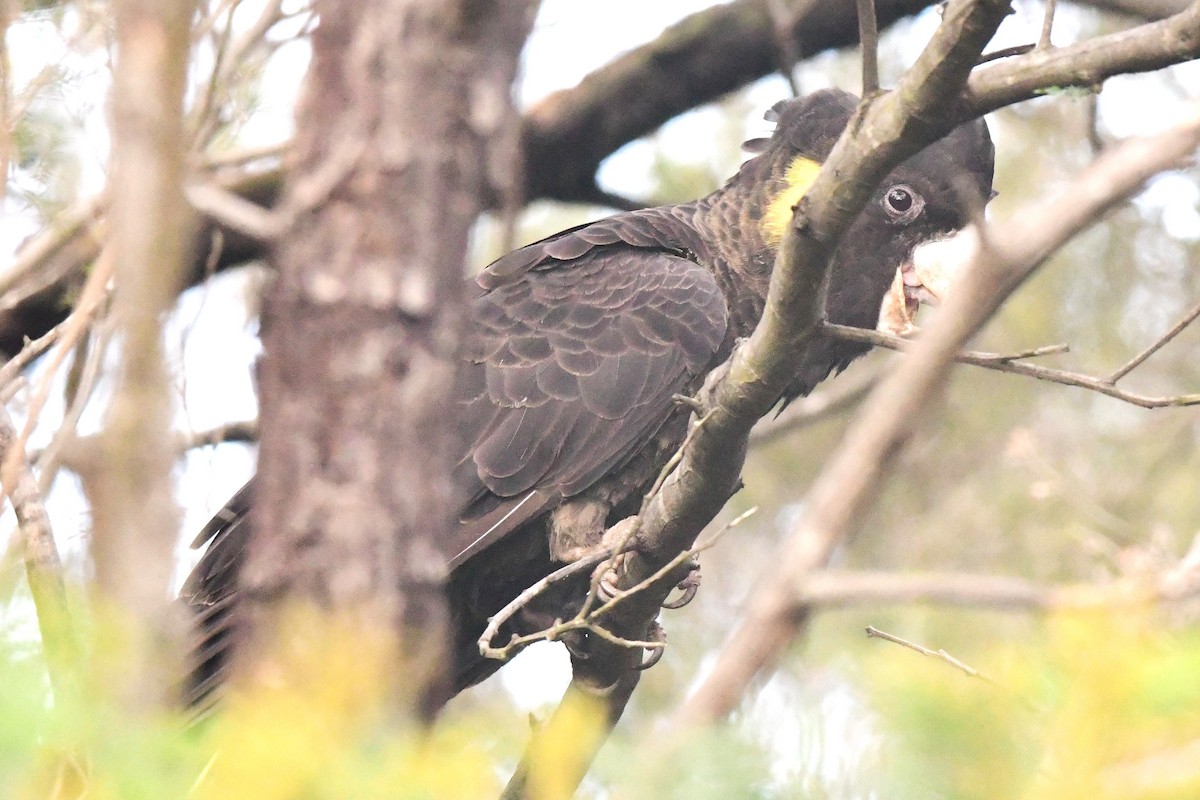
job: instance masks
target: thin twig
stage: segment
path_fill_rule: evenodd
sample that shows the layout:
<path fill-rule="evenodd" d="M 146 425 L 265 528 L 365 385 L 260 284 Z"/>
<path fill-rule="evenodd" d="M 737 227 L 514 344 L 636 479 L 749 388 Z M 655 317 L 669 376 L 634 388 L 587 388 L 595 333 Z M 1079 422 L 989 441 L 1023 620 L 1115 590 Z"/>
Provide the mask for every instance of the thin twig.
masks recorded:
<path fill-rule="evenodd" d="M 75 309 L 60 326 L 59 343 L 30 400 L 26 422 L 13 447 L 9 449 L 0 467 L 0 484 L 12 486 L 21 461 L 25 458 L 26 445 L 48 397 L 53 379 L 66 357 L 87 328 L 106 295 L 108 282 L 112 274 L 114 263 L 112 248 L 104 248 L 94 266 Z"/>
<path fill-rule="evenodd" d="M 80 235 L 99 235 L 95 228 L 98 219 L 106 203 L 106 197 L 101 193 L 73 204 L 70 208 L 56 216 L 53 222 L 23 245 L 19 250 L 11 266 L 0 275 L 0 295 L 4 295 L 35 272 L 47 264 L 51 256 Z"/>
<path fill-rule="evenodd" d="M 67 382 L 65 401 L 67 409 L 62 422 L 47 447 L 40 452 L 30 452 L 29 456 L 39 469 L 39 490 L 44 494 L 48 493 L 57 474 L 63 453 L 70 450 L 69 444 L 73 441 L 80 420 L 100 379 L 107 351 L 113 331 L 101 321 L 93 330 L 93 340 L 79 369 L 78 380 Z"/>
<path fill-rule="evenodd" d="M 1056 8 L 1056 0 L 1045 0 L 1045 9 L 1042 28 L 1037 47 L 1039 49 L 1047 49 L 1052 47 L 1051 36 Z"/>
<path fill-rule="evenodd" d="M 1109 376 L 1106 383 L 1114 384 L 1139 366 L 1160 349 L 1169 342 L 1200 316 L 1200 301 L 1190 309 L 1165 333 Z"/>
<path fill-rule="evenodd" d="M 7 410 L 0 404 L 0 457 L 6 466 L 2 474 L 4 494 L 11 498 L 19 526 L 18 549 L 24 560 L 29 585 L 32 594 L 48 670 L 56 692 L 62 692 L 73 686 L 78 674 L 79 647 L 68 604 L 62 565 L 44 505 L 31 469 L 20 453 L 21 443 Z"/>
<path fill-rule="evenodd" d="M 1016 56 L 1023 55 L 1030 52 L 1036 48 L 1036 44 L 1024 44 L 1001 48 L 984 54 L 978 60 L 977 65 L 981 65 L 993 61 Z"/>
<path fill-rule="evenodd" d="M 645 579 L 626 589 L 616 591 L 600 606 L 586 616 L 586 620 L 590 622 L 601 617 L 612 610 L 623 601 L 652 587 L 671 573 L 703 552 L 713 547 L 724 534 L 736 527 L 757 512 L 758 507 L 751 507 L 720 527 L 708 540 L 680 553 Z"/>
<path fill-rule="evenodd" d="M 1146 409 L 1200 405 L 1200 393 L 1194 393 L 1169 396 L 1148 396 L 1122 390 L 1114 386 L 1106 379 L 1079 373 L 1017 362 L 1002 354 L 983 353 L 963 351 L 952 358 L 958 362 L 1001 372 L 1028 376 L 1036 379 L 1090 390 Z M 877 331 L 824 323 L 822 329 L 831 335 L 850 340 L 863 342 L 902 352 L 913 347 L 913 341 Z"/>
<path fill-rule="evenodd" d="M 865 98 L 880 90 L 878 63 L 878 32 L 874 0 L 856 0 L 862 65 L 862 96 Z"/>
<path fill-rule="evenodd" d="M 980 679 L 993 685 L 999 685 L 996 681 L 952 655 L 943 649 L 932 650 L 898 636 L 880 630 L 872 626 L 866 626 L 865 631 L 868 638 L 876 638 L 897 644 L 929 657 L 939 660 L 961 671 L 969 677 Z"/>
<path fill-rule="evenodd" d="M 637 640 L 626 640 L 604 629 L 596 621 L 627 599 L 649 588 L 700 553 L 714 546 L 726 532 L 738 526 L 758 510 L 754 506 L 724 525 L 705 542 L 681 553 L 646 579 L 627 589 L 617 592 L 595 609 L 585 606 L 571 620 L 560 620 L 548 628 L 529 634 L 511 637 L 508 643 L 498 648 L 491 645 L 502 625 L 551 586 L 598 565 L 611 555 L 607 550 L 595 553 L 561 568 L 528 587 L 490 619 L 478 642 L 482 654 L 490 658 L 507 659 L 516 649 L 537 641 L 555 641 L 565 633 L 576 630 L 603 631 L 599 635 L 607 641 L 631 647 L 640 647 L 643 643 Z"/>
<path fill-rule="evenodd" d="M 480 652 L 488 658 L 505 659 L 511 652 L 511 643 L 501 648 L 495 648 L 491 645 L 502 625 L 510 619 L 521 609 L 552 585 L 564 581 L 577 574 L 595 567 L 611 556 L 608 551 L 601 551 L 562 567 L 541 579 L 527 588 L 489 619 L 488 624 L 478 640 Z M 542 637 L 535 637 L 529 641 L 536 641 Z"/>
<path fill-rule="evenodd" d="M 56 326 L 42 336 L 35 340 L 27 342 L 20 352 L 0 367 L 0 392 L 20 375 L 21 370 L 55 343 L 61 335 L 66 322 Z"/>

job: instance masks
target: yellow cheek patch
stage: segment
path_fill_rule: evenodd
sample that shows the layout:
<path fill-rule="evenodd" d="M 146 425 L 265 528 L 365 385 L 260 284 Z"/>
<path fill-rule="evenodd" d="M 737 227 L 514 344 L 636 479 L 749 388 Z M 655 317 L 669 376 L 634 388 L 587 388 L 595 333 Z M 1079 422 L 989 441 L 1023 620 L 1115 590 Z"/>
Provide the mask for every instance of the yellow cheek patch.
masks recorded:
<path fill-rule="evenodd" d="M 771 200 L 764 213 L 760 226 L 763 238 L 769 245 L 776 245 L 780 242 L 793 215 L 793 209 L 815 181 L 821 166 L 819 162 L 799 155 L 791 162 L 785 174 L 785 187 L 781 193 Z"/>

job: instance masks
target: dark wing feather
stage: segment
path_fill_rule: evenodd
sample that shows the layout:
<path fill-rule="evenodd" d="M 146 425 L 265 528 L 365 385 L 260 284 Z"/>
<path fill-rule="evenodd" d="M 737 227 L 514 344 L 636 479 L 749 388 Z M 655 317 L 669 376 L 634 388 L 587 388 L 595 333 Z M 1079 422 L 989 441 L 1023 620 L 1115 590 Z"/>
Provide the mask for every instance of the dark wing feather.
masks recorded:
<path fill-rule="evenodd" d="M 222 685 L 233 644 L 237 581 L 251 528 L 249 518 L 254 483 L 253 479 L 243 486 L 201 531 L 192 543 L 194 549 L 208 545 L 204 554 L 184 584 L 179 596 L 188 606 L 195 619 L 195 641 L 190 651 L 192 670 L 184 690 L 186 706 L 202 712 L 213 703 L 215 690 Z"/>
<path fill-rule="evenodd" d="M 713 276 L 700 265 L 669 252 L 616 245 L 590 248 L 571 262 L 525 272 L 481 295 L 474 302 L 471 358 L 461 365 L 456 392 L 462 405 L 465 452 L 459 475 L 470 481 L 468 462 L 474 465 L 477 483 L 468 494 L 485 503 L 487 518 L 470 508 L 450 550 L 454 565 L 515 530 L 518 517 L 506 519 L 497 509 L 517 506 L 531 489 L 559 499 L 580 493 L 625 460 L 659 428 L 672 412 L 674 397 L 708 369 L 727 333 L 726 304 Z M 572 254 L 576 249 L 563 247 L 555 252 Z"/>

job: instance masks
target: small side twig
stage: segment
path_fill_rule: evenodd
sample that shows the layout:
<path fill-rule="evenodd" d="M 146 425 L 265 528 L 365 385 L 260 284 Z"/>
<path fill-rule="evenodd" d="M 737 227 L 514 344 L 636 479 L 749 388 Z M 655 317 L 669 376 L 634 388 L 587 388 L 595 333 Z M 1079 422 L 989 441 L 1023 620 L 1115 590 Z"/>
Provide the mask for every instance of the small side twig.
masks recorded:
<path fill-rule="evenodd" d="M 878 65 L 878 32 L 874 0 L 856 0 L 862 64 L 862 96 L 866 98 L 880 89 Z"/>
<path fill-rule="evenodd" d="M 188 201 L 193 208 L 220 224 L 260 242 L 271 242 L 281 230 L 279 219 L 273 212 L 245 199 L 214 182 L 186 186 L 185 193 Z"/>
<path fill-rule="evenodd" d="M 1166 332 L 1114 372 L 1105 381 L 1110 384 L 1114 384 L 1142 364 L 1150 357 L 1174 338 L 1200 316 L 1200 301 L 1190 309 Z"/>
<path fill-rule="evenodd" d="M 5 408 L 0 404 L 0 456 L 6 467 L 0 476 L 3 480 L 3 491 L 12 501 L 19 527 L 18 548 L 24 561 L 29 585 L 33 598 L 50 678 L 56 692 L 67 691 L 78 675 L 79 648 L 67 599 L 62 565 L 44 505 L 31 469 L 20 453 L 20 438 Z"/>
<path fill-rule="evenodd" d="M 976 65 L 981 65 L 993 61 L 1026 54 L 1032 51 L 1036 48 L 1036 44 L 1025 44 L 1002 48 L 983 54 L 978 61 Z"/>
<path fill-rule="evenodd" d="M 1013 359 L 1021 354 L 1010 355 L 962 351 L 953 357 L 954 361 L 1006 373 L 1025 375 L 1036 379 L 1090 390 L 1144 408 L 1182 407 L 1200 404 L 1200 392 L 1168 396 L 1147 396 L 1119 389 L 1106 379 L 1080 373 L 1023 363 Z M 850 340 L 863 342 L 893 350 L 904 351 L 913 346 L 913 341 L 881 332 L 827 323 L 823 323 L 822 330 L 828 334 Z"/>
<path fill-rule="evenodd" d="M 713 547 L 724 534 L 741 524 L 758 511 L 758 507 L 751 507 L 723 525 L 707 540 L 681 552 L 645 579 L 627 589 L 619 590 L 612 594 L 608 600 L 587 615 L 586 619 L 590 621 L 598 618 L 609 612 L 623 601 L 648 589 L 703 552 Z"/>
<path fill-rule="evenodd" d="M 868 638 L 877 638 L 900 645 L 926 656 L 939 660 L 961 671 L 969 677 L 980 679 L 994 685 L 999 685 L 991 678 L 952 655 L 943 649 L 933 650 L 918 644 L 868 625 L 865 629 Z"/>
<path fill-rule="evenodd" d="M 601 551 L 567 565 L 555 571 L 528 587 L 515 598 L 489 619 L 488 624 L 478 640 L 480 651 L 484 656 L 502 660 L 508 658 L 518 644 L 523 645 L 546 637 L 538 635 L 531 637 L 514 637 L 508 644 L 499 648 L 493 647 L 492 643 L 503 624 L 510 619 L 521 609 L 551 586 L 580 573 L 596 567 L 612 555 L 607 551 Z"/>
<path fill-rule="evenodd" d="M 67 322 L 63 322 L 51 329 L 41 337 L 27 342 L 20 352 L 6 362 L 0 369 L 0 392 L 19 376 L 21 371 L 30 363 L 53 345 L 60 337 Z"/>
<path fill-rule="evenodd" d="M 1056 8 L 1056 0 L 1046 0 L 1045 5 L 1045 9 L 1042 28 L 1037 47 L 1037 49 L 1047 49 L 1052 47 L 1051 36 Z"/>

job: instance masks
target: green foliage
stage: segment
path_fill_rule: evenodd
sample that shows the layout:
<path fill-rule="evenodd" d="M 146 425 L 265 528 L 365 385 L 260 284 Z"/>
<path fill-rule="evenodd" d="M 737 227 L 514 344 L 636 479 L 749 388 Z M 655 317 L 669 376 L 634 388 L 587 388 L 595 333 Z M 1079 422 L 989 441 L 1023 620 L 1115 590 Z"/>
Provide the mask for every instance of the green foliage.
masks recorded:
<path fill-rule="evenodd" d="M 1200 790 L 1200 769 L 1193 760 L 1163 768 L 1176 753 L 1186 753 L 1200 737 L 1200 684 L 1194 679 L 1200 666 L 1200 634 L 1171 631 L 1141 611 L 1061 613 L 1047 620 L 1033 640 L 982 649 L 966 658 L 995 682 L 970 678 L 946 664 L 904 651 L 877 657 L 869 686 L 876 705 L 882 713 L 891 749 L 885 779 L 888 797 L 1010 798 L 1195 798 Z"/>

